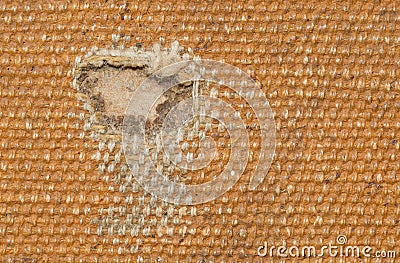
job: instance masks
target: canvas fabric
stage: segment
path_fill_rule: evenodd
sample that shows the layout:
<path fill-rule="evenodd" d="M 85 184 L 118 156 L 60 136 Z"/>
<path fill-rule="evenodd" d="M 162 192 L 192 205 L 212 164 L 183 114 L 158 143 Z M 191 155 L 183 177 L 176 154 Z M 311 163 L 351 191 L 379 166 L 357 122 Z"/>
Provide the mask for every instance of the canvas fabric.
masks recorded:
<path fill-rule="evenodd" d="M 332 257 L 300 259 L 258 256 L 256 250 L 266 242 L 271 245 L 312 245 L 318 247 L 337 242 L 337 236 L 344 235 L 350 245 L 370 246 L 378 250 L 396 250 L 400 255 L 400 164 L 399 160 L 400 138 L 400 17 L 398 1 L 298 1 L 276 2 L 248 1 L 34 1 L 3 1 L 0 5 L 0 259 L 5 262 L 277 262 L 281 261 L 376 262 L 377 259 Z M 274 113 L 276 129 L 276 153 L 270 169 L 261 185 L 251 192 L 247 187 L 252 165 L 233 188 L 213 201 L 195 206 L 182 206 L 165 203 L 148 194 L 131 178 L 126 190 L 123 186 L 127 179 L 118 177 L 116 172 L 123 164 L 123 154 L 114 171 L 106 165 L 115 160 L 117 147 L 94 136 L 93 130 L 85 126 L 92 116 L 73 85 L 75 63 L 94 48 L 119 49 L 131 47 L 150 51 L 156 42 L 167 49 L 175 41 L 194 56 L 226 62 L 239 68 L 260 83 Z"/>

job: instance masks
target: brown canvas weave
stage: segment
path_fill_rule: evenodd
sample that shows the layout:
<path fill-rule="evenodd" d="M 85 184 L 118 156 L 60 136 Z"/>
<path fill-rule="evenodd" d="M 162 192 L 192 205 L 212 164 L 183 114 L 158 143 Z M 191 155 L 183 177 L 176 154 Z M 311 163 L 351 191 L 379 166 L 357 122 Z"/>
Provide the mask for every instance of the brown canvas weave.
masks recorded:
<path fill-rule="evenodd" d="M 399 160 L 400 138 L 400 15 L 397 1 L 367 2 L 342 2 L 294 1 L 285 3 L 250 1 L 146 1 L 128 2 L 107 1 L 77 1 L 0 1 L 0 260 L 7 262 L 75 261 L 92 262 L 276 262 L 283 259 L 257 256 L 257 248 L 266 241 L 270 244 L 309 245 L 320 247 L 343 235 L 347 237 L 347 244 L 370 246 L 376 249 L 396 250 L 400 255 L 400 164 Z M 107 49 L 135 46 L 147 49 L 160 42 L 168 48 L 175 40 L 187 50 L 202 58 L 224 61 L 238 67 L 260 83 L 275 115 L 277 138 L 276 154 L 270 170 L 262 184 L 254 191 L 247 190 L 248 173 L 229 191 L 212 202 L 194 206 L 180 206 L 163 203 L 147 194 L 133 181 L 129 191 L 123 191 L 113 171 L 100 171 L 99 166 L 113 150 L 97 141 L 84 126 L 89 116 L 72 85 L 74 64 L 78 57 L 82 57 L 94 47 Z M 332 262 L 372 261 L 376 259 L 327 258 Z M 321 259 L 307 258 L 303 261 L 316 261 Z"/>

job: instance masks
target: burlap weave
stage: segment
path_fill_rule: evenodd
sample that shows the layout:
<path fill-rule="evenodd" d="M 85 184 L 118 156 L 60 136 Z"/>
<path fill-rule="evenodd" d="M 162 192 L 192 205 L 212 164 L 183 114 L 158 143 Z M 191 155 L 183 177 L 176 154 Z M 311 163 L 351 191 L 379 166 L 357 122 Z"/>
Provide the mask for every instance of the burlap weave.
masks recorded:
<path fill-rule="evenodd" d="M 60 261 L 109 262 L 273 262 L 285 259 L 257 256 L 257 248 L 265 242 L 275 245 L 327 245 L 341 234 L 347 237 L 347 244 L 370 246 L 376 249 L 396 250 L 400 255 L 400 164 L 399 159 L 400 137 L 400 15 L 397 1 L 346 2 L 294 1 L 284 3 L 253 1 L 95 1 L 3 1 L 0 5 L 0 259 L 5 262 L 56 262 Z M 248 191 L 245 180 L 213 202 L 195 206 L 174 206 L 157 201 L 139 188 L 124 193 L 110 170 L 99 171 L 99 163 L 106 162 L 104 154 L 106 146 L 93 139 L 84 127 L 88 114 L 71 84 L 73 79 L 72 70 L 77 57 L 82 57 L 93 47 L 104 48 L 137 47 L 148 49 L 159 42 L 168 47 L 175 39 L 184 48 L 203 58 L 225 61 L 243 70 L 262 83 L 264 91 L 275 114 L 277 149 L 271 168 L 264 181 L 255 191 Z M 333 262 L 373 261 L 377 259 L 335 257 L 326 259 Z M 305 258 L 312 262 L 323 259 Z"/>

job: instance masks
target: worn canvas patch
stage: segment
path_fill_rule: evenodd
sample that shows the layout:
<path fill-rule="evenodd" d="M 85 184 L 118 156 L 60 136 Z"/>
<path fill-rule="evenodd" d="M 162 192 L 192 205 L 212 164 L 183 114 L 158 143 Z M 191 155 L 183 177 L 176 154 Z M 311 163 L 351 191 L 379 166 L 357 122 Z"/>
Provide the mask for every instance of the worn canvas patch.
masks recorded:
<path fill-rule="evenodd" d="M 99 143 L 99 151 L 92 157 L 98 161 L 98 168 L 100 173 L 105 175 L 104 179 L 113 187 L 119 188 L 121 192 L 126 194 L 127 205 L 138 203 L 131 212 L 126 206 L 103 208 L 118 211 L 123 217 L 116 216 L 112 213 L 95 219 L 93 223 L 97 224 L 99 234 L 126 231 L 130 232 L 133 236 L 137 236 L 140 231 L 145 231 L 151 223 L 144 221 L 144 217 L 151 211 L 144 207 L 154 207 L 157 202 L 159 208 L 170 209 L 169 217 L 173 215 L 173 206 L 160 203 L 154 199 L 148 205 L 139 200 L 149 195 L 141 190 L 140 186 L 132 177 L 124 158 L 121 145 L 122 139 L 122 127 L 124 115 L 134 90 L 153 72 L 167 65 L 189 59 L 189 54 L 182 49 L 176 41 L 170 48 L 162 48 L 160 44 L 156 44 L 151 50 L 135 47 L 124 49 L 108 49 L 100 50 L 94 49 L 82 59 L 78 59 L 74 71 L 74 77 L 73 86 L 78 90 L 77 97 L 83 103 L 83 107 L 88 113 L 85 123 L 85 129 L 91 134 L 91 138 Z M 184 92 L 177 92 L 169 94 L 170 98 L 185 96 Z M 137 200 L 132 200 L 132 195 L 135 191 L 140 193 L 136 196 Z M 138 216 L 143 218 L 139 220 L 132 220 Z M 160 212 L 156 211 L 157 215 L 161 216 Z M 161 109 L 164 102 L 160 102 Z"/>

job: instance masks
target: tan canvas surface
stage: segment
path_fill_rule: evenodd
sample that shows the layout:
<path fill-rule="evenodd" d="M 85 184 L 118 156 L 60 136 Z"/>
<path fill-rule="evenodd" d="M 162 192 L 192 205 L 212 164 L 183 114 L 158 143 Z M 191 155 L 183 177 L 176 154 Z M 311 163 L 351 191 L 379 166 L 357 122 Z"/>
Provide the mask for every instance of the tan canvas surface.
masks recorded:
<path fill-rule="evenodd" d="M 257 254 L 257 249 L 267 241 L 269 246 L 291 245 L 320 247 L 337 242 L 338 235 L 345 236 L 349 245 L 370 246 L 375 250 L 396 251 L 400 255 L 400 164 L 399 160 L 400 138 L 400 20 L 399 3 L 395 1 L 345 2 L 293 1 L 284 3 L 253 1 L 130 1 L 0 1 L 0 262 L 110 262 L 269 262 L 288 261 L 377 262 L 376 258 L 354 257 L 294 258 L 262 257 Z M 85 127 L 91 115 L 72 84 L 75 62 L 94 48 L 118 49 L 132 46 L 150 51 L 157 42 L 167 49 L 175 41 L 188 52 L 204 59 L 220 60 L 238 67 L 260 83 L 275 115 L 276 135 L 276 153 L 270 169 L 262 184 L 253 191 L 247 189 L 248 179 L 253 168 L 250 164 L 241 180 L 229 191 L 214 201 L 194 206 L 171 205 L 148 195 L 135 181 L 118 175 L 124 162 L 118 146 L 94 136 L 93 129 Z M 208 172 L 219 171 L 222 157 Z M 382 262 L 395 262 L 395 259 L 378 259 Z"/>

